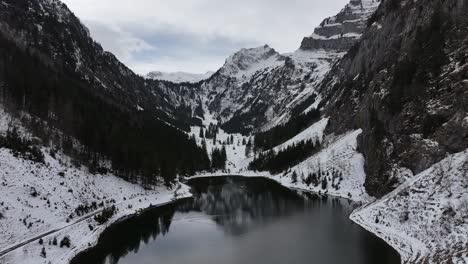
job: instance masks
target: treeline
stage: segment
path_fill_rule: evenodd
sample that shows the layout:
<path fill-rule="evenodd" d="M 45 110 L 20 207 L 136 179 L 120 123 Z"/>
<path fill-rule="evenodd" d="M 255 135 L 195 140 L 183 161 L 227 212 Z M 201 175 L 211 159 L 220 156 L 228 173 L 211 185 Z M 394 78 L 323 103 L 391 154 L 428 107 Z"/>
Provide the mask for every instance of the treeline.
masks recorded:
<path fill-rule="evenodd" d="M 91 166 L 96 165 L 105 160 L 111 160 L 114 172 L 131 181 L 143 181 L 151 185 L 155 180 L 156 176 L 163 176 L 166 183 L 170 183 L 177 174 L 192 174 L 197 171 L 208 169 L 210 165 L 208 154 L 184 133 L 156 119 L 153 112 L 147 111 L 137 111 L 134 106 L 118 104 L 103 92 L 92 88 L 88 83 L 72 72 L 64 72 L 61 68 L 45 65 L 32 50 L 17 48 L 15 44 L 3 37 L 0 37 L 0 99 L 10 112 L 24 111 L 43 120 L 62 131 L 65 139 L 69 137 L 76 138 L 84 146 L 80 148 L 73 148 L 73 144 L 69 142 L 68 146 L 82 161 Z M 143 180 L 136 177 L 142 176 Z"/>
<path fill-rule="evenodd" d="M 285 142 L 298 134 L 319 120 L 320 116 L 320 110 L 313 109 L 308 112 L 304 114 L 299 115 L 290 119 L 287 123 L 275 127 L 267 131 L 258 133 L 255 135 L 254 144 L 254 148 L 255 152 L 260 151 L 267 150 L 279 145 Z"/>
<path fill-rule="evenodd" d="M 261 151 L 249 165 L 249 169 L 259 171 L 269 171 L 272 173 L 279 173 L 286 170 L 291 167 L 303 161 L 307 158 L 319 151 L 321 146 L 320 142 L 316 140 L 309 139 L 292 145 L 286 148 L 281 150 L 277 153 L 273 150 L 271 150 L 265 153 Z"/>
<path fill-rule="evenodd" d="M 211 123 L 205 131 L 203 127 L 200 128 L 200 132 L 199 137 L 201 138 L 212 139 L 215 141 L 216 141 L 217 135 L 219 131 L 219 127 L 216 125 L 212 124 Z"/>
<path fill-rule="evenodd" d="M 310 172 L 306 175 L 301 175 L 302 183 L 309 186 L 319 187 L 324 190 L 331 186 L 332 189 L 338 190 L 341 188 L 341 184 L 343 180 L 343 172 L 334 168 L 329 171 L 322 171 L 319 166 L 318 171 Z M 292 179 L 294 183 L 298 183 L 298 175 L 295 170 L 292 175 Z"/>
<path fill-rule="evenodd" d="M 26 138 L 22 138 L 16 127 L 7 129 L 6 136 L 0 136 L 0 148 L 6 148 L 12 150 L 14 156 L 19 157 L 30 160 L 36 162 L 44 163 L 44 156 L 37 144 L 34 140 Z"/>

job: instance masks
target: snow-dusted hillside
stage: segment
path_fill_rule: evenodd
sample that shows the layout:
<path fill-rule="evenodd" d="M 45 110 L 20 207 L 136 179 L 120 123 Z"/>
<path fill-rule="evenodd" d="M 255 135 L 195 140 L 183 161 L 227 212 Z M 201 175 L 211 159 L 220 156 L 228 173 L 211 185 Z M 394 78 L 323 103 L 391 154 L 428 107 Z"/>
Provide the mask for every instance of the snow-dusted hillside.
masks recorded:
<path fill-rule="evenodd" d="M 59 152 L 52 154 L 49 148 L 43 147 L 42 151 L 45 157 L 44 164 L 30 161 L 13 154 L 11 150 L 4 148 L 0 148 L 0 263 L 5 264 L 28 263 L 68 263 L 74 255 L 96 243 L 99 236 L 105 228 L 122 217 L 136 213 L 151 206 L 167 203 L 174 199 L 189 196 L 188 186 L 179 185 L 169 189 L 162 185 L 147 191 L 138 184 L 130 183 L 109 173 L 104 175 L 90 173 L 87 167 L 78 165 L 70 158 Z M 12 118 L 0 108 L 0 135 L 4 135 L 9 126 L 13 125 L 20 128 L 20 133 L 25 137 L 32 137 L 16 118 Z M 94 217 L 99 215 L 106 209 L 115 206 L 116 210 L 112 217 L 104 224 L 99 224 Z M 70 238 L 71 244 L 70 248 L 54 245 L 53 240 L 61 241 L 66 236 Z M 41 257 L 43 247 L 46 255 Z"/>
<path fill-rule="evenodd" d="M 315 139 L 323 144 L 322 150 L 315 154 L 283 173 L 273 174 L 266 172 L 251 171 L 248 167 L 254 158 L 254 153 L 250 152 L 250 155 L 246 156 L 246 146 L 240 142 L 250 139 L 239 134 L 229 134 L 221 129 L 219 132 L 216 143 L 211 140 L 206 140 L 208 152 L 215 148 L 225 147 L 227 151 L 227 166 L 225 171 L 209 172 L 204 172 L 197 175 L 202 176 L 237 175 L 266 177 L 276 181 L 287 187 L 299 189 L 346 198 L 359 202 L 368 202 L 372 200 L 365 190 L 364 185 L 365 181 L 364 162 L 364 157 L 357 150 L 357 138 L 362 132 L 361 130 L 351 131 L 345 134 L 337 136 L 333 135 L 325 136 L 324 131 L 328 122 L 328 118 L 324 118 L 286 142 L 271 149 L 277 152 L 287 147 L 305 140 Z M 318 181 L 317 185 L 307 184 L 306 179 L 312 174 L 320 175 Z M 199 127 L 192 127 L 192 134 L 196 137 L 199 144 L 201 144 L 202 139 L 198 137 L 200 129 Z M 226 145 L 224 143 L 231 135 L 234 139 L 234 144 Z M 213 117 L 208 115 L 206 119 L 210 119 L 214 123 Z"/>
<path fill-rule="evenodd" d="M 207 72 L 204 74 L 199 74 L 183 72 L 168 72 L 154 71 L 147 74 L 145 78 L 156 80 L 160 80 L 167 81 L 175 83 L 182 83 L 186 82 L 191 83 L 196 83 L 209 78 L 215 73 L 213 72 Z"/>
<path fill-rule="evenodd" d="M 67 263 L 77 253 L 96 243 L 101 232 L 112 223 L 124 216 L 134 214 L 151 206 L 169 202 L 174 198 L 176 193 L 181 197 L 189 195 L 187 187 L 168 189 L 164 187 L 160 187 L 153 190 L 144 190 L 140 185 L 127 182 L 113 175 L 94 175 L 88 172 L 85 167 L 78 168 L 71 165 L 71 161 L 65 157 L 57 159 L 46 154 L 46 165 L 35 163 L 15 157 L 6 149 L 0 149 L 0 194 L 0 254 L 14 246 L 26 242 L 30 242 L 4 255 L 0 255 L 0 263 L 10 264 L 23 263 Z M 93 218 L 105 209 L 115 205 L 117 212 L 105 224 L 101 225 Z M 71 248 L 63 248 L 49 243 L 56 239 L 59 243 L 67 235 L 71 241 Z M 98 206 L 78 215 L 75 210 L 82 206 L 92 206 L 93 202 Z M 40 245 L 39 237 L 49 232 L 53 233 L 41 237 L 44 245 Z M 47 256 L 40 256 L 43 247 Z"/>
<path fill-rule="evenodd" d="M 341 197 L 348 198 L 354 201 L 367 202 L 371 200 L 364 187 L 365 180 L 364 163 L 364 157 L 357 150 L 357 138 L 363 131 L 357 130 L 338 136 L 330 136 L 324 139 L 325 147 L 318 153 L 310 157 L 303 162 L 291 168 L 288 172 L 275 177 L 280 177 L 279 181 L 285 185 L 312 191 L 317 193 L 321 193 Z M 312 174 L 320 175 L 318 181 L 318 185 L 306 184 L 306 178 Z M 296 179 L 293 175 L 297 175 Z"/>
<path fill-rule="evenodd" d="M 468 150 L 464 151 L 450 156 L 407 181 L 395 190 L 376 202 L 361 208 L 352 214 L 351 219 L 365 228 L 379 236 L 399 251 L 405 263 L 468 263 Z"/>

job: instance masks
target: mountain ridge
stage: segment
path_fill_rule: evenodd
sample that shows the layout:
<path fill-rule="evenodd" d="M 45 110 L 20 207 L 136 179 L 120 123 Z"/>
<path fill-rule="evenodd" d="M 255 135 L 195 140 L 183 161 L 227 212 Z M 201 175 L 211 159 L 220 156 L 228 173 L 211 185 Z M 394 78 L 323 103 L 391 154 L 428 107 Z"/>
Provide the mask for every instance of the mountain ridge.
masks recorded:
<path fill-rule="evenodd" d="M 203 74 L 192 73 L 179 71 L 177 72 L 170 72 L 152 71 L 145 76 L 145 78 L 149 79 L 167 81 L 174 83 L 197 83 L 204 80 L 208 79 L 216 72 L 210 71 L 209 71 Z"/>
<path fill-rule="evenodd" d="M 335 195 L 365 204 L 352 215 L 353 220 L 381 237 L 399 250 L 405 263 L 439 263 L 443 260 L 462 261 L 468 257 L 466 246 L 468 215 L 467 177 L 468 119 L 468 4 L 459 0 L 400 1 L 353 0 L 337 15 L 327 19 L 293 53 L 280 54 L 268 45 L 239 51 L 228 58 L 224 66 L 206 80 L 195 83 L 176 83 L 140 78 L 89 37 L 89 32 L 69 10 L 57 0 L 2 0 L 0 4 L 0 110 L 11 111 L 0 117 L 1 158 L 11 172 L 16 164 L 22 164 L 24 171 L 41 170 L 41 177 L 49 172 L 58 173 L 40 161 L 61 162 L 60 158 L 77 161 L 86 160 L 86 173 L 82 174 L 81 164 L 75 165 L 82 176 L 112 172 L 149 188 L 163 182 L 169 186 L 180 176 L 198 174 L 211 176 L 229 174 L 266 176 L 286 186 L 327 195 Z M 61 215 L 69 215 L 70 208 L 60 208 Z M 19 131 L 9 125 L 19 121 Z M 5 183 L 13 174 L 4 176 Z M 30 197 L 29 188 L 23 194 Z M 208 153 L 215 154 L 210 161 Z"/>

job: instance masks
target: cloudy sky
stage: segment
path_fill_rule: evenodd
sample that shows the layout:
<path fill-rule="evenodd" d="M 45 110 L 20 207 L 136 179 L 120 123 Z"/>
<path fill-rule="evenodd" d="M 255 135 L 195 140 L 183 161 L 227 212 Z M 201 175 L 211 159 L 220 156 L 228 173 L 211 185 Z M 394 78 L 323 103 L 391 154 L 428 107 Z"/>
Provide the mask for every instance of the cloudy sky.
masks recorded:
<path fill-rule="evenodd" d="M 254 47 L 267 44 L 282 53 L 294 51 L 298 48 L 303 37 L 311 34 L 313 30 L 325 17 L 336 14 L 350 0 L 155 0 L 63 0 L 90 30 L 93 37 L 137 73 L 142 74 L 155 70 L 172 72 L 181 71 L 200 73 L 218 69 L 229 55 L 244 47 Z"/>

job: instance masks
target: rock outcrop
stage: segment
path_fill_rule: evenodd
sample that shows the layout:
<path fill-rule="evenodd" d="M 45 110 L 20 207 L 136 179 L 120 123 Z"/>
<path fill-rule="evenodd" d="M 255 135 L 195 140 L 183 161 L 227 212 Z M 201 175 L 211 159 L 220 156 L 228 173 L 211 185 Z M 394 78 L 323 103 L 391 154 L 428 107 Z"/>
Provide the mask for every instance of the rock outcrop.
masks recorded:
<path fill-rule="evenodd" d="M 303 39 L 301 46 L 301 50 L 313 50 L 322 49 L 329 50 L 348 51 L 360 38 L 362 33 L 366 27 L 368 18 L 374 13 L 380 3 L 380 0 L 352 0 L 340 13 L 335 16 L 327 18 L 321 23 L 319 27 L 315 28 L 314 33 L 310 36 Z"/>

